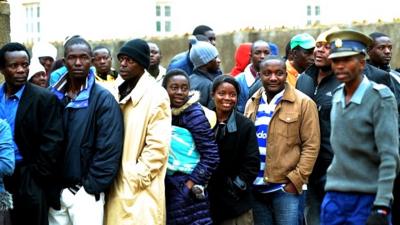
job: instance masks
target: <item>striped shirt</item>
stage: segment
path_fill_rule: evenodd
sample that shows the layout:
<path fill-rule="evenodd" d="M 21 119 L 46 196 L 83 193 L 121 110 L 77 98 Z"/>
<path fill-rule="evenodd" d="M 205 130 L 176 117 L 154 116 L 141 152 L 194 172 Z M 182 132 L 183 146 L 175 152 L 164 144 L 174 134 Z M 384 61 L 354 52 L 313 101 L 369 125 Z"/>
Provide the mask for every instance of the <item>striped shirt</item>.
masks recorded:
<path fill-rule="evenodd" d="M 268 137 L 268 130 L 270 122 L 275 111 L 276 106 L 278 105 L 281 100 L 283 96 L 284 91 L 283 89 L 280 93 L 276 94 L 269 104 L 266 97 L 265 92 L 262 94 L 262 98 L 260 98 L 259 107 L 257 112 L 255 121 L 256 133 L 259 148 L 260 156 L 260 169 L 256 178 L 253 183 L 255 190 L 262 193 L 266 193 L 273 192 L 282 188 L 285 184 L 278 184 L 266 183 L 264 180 L 264 171 L 266 166 L 265 162 L 266 162 L 267 149 Z"/>

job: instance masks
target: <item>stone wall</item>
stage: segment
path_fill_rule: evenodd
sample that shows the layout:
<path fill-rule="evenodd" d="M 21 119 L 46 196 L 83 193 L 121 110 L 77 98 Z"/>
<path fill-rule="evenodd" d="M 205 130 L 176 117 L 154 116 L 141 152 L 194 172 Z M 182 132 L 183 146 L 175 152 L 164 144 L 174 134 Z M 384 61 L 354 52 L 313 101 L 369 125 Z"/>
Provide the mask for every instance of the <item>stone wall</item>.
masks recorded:
<path fill-rule="evenodd" d="M 1 30 L 0 35 L 0 46 L 2 46 L 6 43 L 10 41 L 10 8 L 8 3 L 4 1 L 0 1 L 0 26 Z"/>
<path fill-rule="evenodd" d="M 217 36 L 217 48 L 219 51 L 222 62 L 222 68 L 225 73 L 229 73 L 234 64 L 234 55 L 236 48 L 240 43 L 247 42 L 251 42 L 260 39 L 276 43 L 279 47 L 280 53 L 282 56 L 285 54 L 284 50 L 287 43 L 291 37 L 298 33 L 307 32 L 316 38 L 318 34 L 330 28 L 325 26 L 320 26 L 313 28 L 292 30 L 284 28 L 267 30 L 251 30 L 241 31 L 223 34 Z M 392 67 L 400 67 L 400 31 L 400 22 L 398 21 L 392 23 L 372 24 L 354 24 L 350 26 L 340 26 L 340 28 L 351 28 L 362 32 L 366 34 L 376 31 L 385 33 L 391 37 L 393 44 L 393 50 Z M 188 34 L 182 36 L 160 39 L 155 38 L 145 39 L 154 42 L 159 45 L 163 55 L 161 64 L 166 67 L 173 56 L 180 52 L 187 50 L 188 46 Z M 121 46 L 127 40 L 104 40 L 106 41 L 91 42 L 93 48 L 94 47 L 101 44 L 109 47 L 112 51 L 114 67 L 118 69 L 118 63 L 116 55 Z M 4 23 L 5 32 L 0 32 L 0 43 L 6 43 L 9 39 L 9 23 L 5 23 L 8 17 L 7 14 L 3 16 L 3 12 L 9 13 L 9 9 L 8 4 L 3 2 L 0 0 L 1 17 L 0 22 L 2 28 Z M 59 51 L 59 57 L 62 57 L 63 52 L 62 43 L 54 43 L 57 47 Z M 2 78 L 0 75 L 0 81 Z"/>
<path fill-rule="evenodd" d="M 219 51 L 222 62 L 223 71 L 228 73 L 234 65 L 234 55 L 237 45 L 244 42 L 251 42 L 260 39 L 276 43 L 279 47 L 280 53 L 283 57 L 285 53 L 285 47 L 290 38 L 296 34 L 303 32 L 309 33 L 316 38 L 321 32 L 329 29 L 331 27 L 321 26 L 320 27 L 296 30 L 292 30 L 283 28 L 279 29 L 263 30 L 252 30 L 235 32 L 223 34 L 217 36 L 217 48 Z M 400 22 L 393 22 L 393 23 L 360 25 L 354 24 L 350 26 L 340 26 L 340 28 L 351 28 L 362 32 L 368 34 L 376 31 L 385 33 L 391 37 L 393 44 L 393 57 L 391 63 L 393 67 L 400 67 L 400 31 Z M 162 52 L 163 56 L 161 64 L 167 66 L 171 58 L 178 53 L 187 50 L 188 46 L 188 34 L 183 36 L 161 39 L 146 39 L 158 44 Z M 118 68 L 118 63 L 116 59 L 116 55 L 120 47 L 125 42 L 120 40 L 115 41 L 110 41 L 92 42 L 93 46 L 100 44 L 107 46 L 112 50 L 115 68 Z"/>
<path fill-rule="evenodd" d="M 10 41 L 10 9 L 9 5 L 6 1 L 2 0 L 0 0 L 0 42 L 0 46 L 2 46 L 6 43 Z M 0 84 L 3 80 L 3 77 L 0 73 Z"/>

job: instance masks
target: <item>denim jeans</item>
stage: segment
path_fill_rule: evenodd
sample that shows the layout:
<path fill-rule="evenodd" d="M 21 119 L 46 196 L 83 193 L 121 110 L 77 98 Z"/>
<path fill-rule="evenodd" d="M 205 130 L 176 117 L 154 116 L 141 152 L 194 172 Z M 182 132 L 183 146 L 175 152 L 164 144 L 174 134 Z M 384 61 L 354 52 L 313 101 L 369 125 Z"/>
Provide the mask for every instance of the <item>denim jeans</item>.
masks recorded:
<path fill-rule="evenodd" d="M 305 213 L 304 215 L 305 209 L 305 198 L 307 194 L 308 190 L 303 190 L 302 194 L 299 197 L 299 201 L 298 218 L 299 220 L 298 225 L 305 225 Z"/>
<path fill-rule="evenodd" d="M 257 225 L 298 225 L 299 219 L 299 203 L 300 195 L 297 194 L 287 193 L 282 190 L 279 190 L 274 192 L 265 194 L 261 194 L 255 193 L 254 195 L 255 199 L 253 204 L 253 208 L 254 224 Z"/>

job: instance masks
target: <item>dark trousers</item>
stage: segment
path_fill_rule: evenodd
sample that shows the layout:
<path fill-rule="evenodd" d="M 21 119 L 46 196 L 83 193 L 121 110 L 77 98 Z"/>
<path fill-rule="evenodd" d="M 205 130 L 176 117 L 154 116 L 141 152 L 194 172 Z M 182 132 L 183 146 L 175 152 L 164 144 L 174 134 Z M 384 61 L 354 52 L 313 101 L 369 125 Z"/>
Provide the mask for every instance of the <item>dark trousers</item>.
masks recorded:
<path fill-rule="evenodd" d="M 0 211 L 0 225 L 12 225 L 10 215 L 10 211 L 8 210 L 4 211 Z"/>
<path fill-rule="evenodd" d="M 392 207 L 392 223 L 395 225 L 396 225 L 400 224 L 400 174 L 398 174 L 395 181 L 393 191 L 394 199 Z"/>
<path fill-rule="evenodd" d="M 6 189 L 13 195 L 14 207 L 11 211 L 11 220 L 13 225 L 48 225 L 48 206 L 43 189 L 38 183 L 33 176 L 28 166 L 19 166 L 17 165 L 15 169 L 14 174 L 10 177 L 5 177 L 4 181 Z"/>

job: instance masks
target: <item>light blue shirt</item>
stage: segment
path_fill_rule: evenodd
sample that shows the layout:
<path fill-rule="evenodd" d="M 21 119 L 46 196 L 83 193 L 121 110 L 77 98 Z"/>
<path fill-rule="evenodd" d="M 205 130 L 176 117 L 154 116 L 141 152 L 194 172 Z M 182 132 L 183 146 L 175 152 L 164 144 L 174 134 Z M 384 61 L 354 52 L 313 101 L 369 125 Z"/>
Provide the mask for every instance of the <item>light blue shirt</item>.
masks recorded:
<path fill-rule="evenodd" d="M 350 100 L 349 104 L 352 103 L 354 103 L 360 105 L 362 101 L 362 99 L 367 89 L 371 84 L 367 77 L 363 75 L 363 79 L 360 84 L 357 88 Z M 334 96 L 333 102 L 341 102 L 342 108 L 345 108 L 346 106 L 345 96 L 344 89 L 344 85 L 343 83 L 340 87 L 343 89 L 339 94 Z"/>
<path fill-rule="evenodd" d="M 7 121 L 11 128 L 12 129 L 13 139 L 15 150 L 15 161 L 18 162 L 22 161 L 22 155 L 21 155 L 15 142 L 15 123 L 16 115 L 20 100 L 24 91 L 25 87 L 25 85 L 17 92 L 13 95 L 7 97 L 6 92 L 6 85 L 5 83 L 0 86 L 0 119 L 3 119 Z"/>

